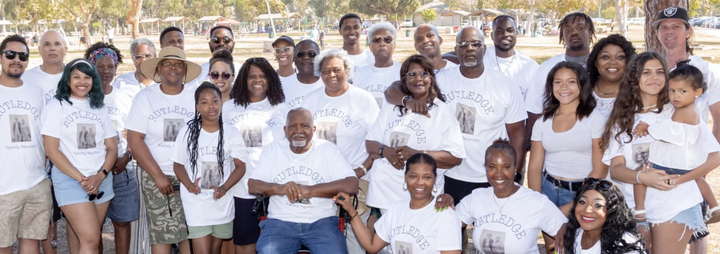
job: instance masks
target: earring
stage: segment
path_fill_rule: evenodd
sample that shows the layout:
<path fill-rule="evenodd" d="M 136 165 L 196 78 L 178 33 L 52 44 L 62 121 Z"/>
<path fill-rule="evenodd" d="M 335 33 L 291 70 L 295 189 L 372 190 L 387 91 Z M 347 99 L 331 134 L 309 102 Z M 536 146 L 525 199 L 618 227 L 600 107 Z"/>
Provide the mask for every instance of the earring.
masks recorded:
<path fill-rule="evenodd" d="M 433 193 L 437 193 L 438 191 L 437 185 L 435 183 L 433 186 L 433 190 L 432 191 Z"/>
<path fill-rule="evenodd" d="M 403 190 L 408 190 L 407 185 L 407 184 L 405 181 L 403 184 Z"/>

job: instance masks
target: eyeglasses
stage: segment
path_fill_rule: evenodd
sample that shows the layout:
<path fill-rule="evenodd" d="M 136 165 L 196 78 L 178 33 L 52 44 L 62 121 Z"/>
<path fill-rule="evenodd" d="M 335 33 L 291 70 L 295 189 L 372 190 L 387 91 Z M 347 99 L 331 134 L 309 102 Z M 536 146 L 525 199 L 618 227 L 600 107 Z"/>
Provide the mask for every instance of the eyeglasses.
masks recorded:
<path fill-rule="evenodd" d="M 460 47 L 461 48 L 467 48 L 468 46 L 472 46 L 475 48 L 479 48 L 484 44 L 480 41 L 474 41 L 470 42 L 464 41 L 456 44 L 456 46 Z"/>
<path fill-rule="evenodd" d="M 184 68 L 185 67 L 185 63 L 183 62 L 174 63 L 174 64 L 170 62 L 164 62 L 160 65 L 165 68 L 167 68 L 174 67 L 180 69 Z"/>
<path fill-rule="evenodd" d="M 315 58 L 317 55 L 318 54 L 314 51 L 305 51 L 303 52 L 298 52 L 296 55 L 297 58 L 302 58 L 306 56 L 306 55 L 310 57 L 311 58 Z"/>
<path fill-rule="evenodd" d="M 344 70 L 337 68 L 338 69 L 330 70 L 332 69 L 327 69 L 321 70 L 321 74 L 324 75 L 328 75 L 332 73 L 339 74 L 343 73 Z"/>
<path fill-rule="evenodd" d="M 283 48 L 274 48 L 275 54 L 288 53 L 294 50 L 294 48 L 290 46 Z"/>
<path fill-rule="evenodd" d="M 382 41 L 383 41 L 387 44 L 388 44 L 392 43 L 393 39 L 392 36 L 386 36 L 384 37 L 380 36 L 376 36 L 372 38 L 371 41 L 374 44 L 378 44 Z"/>
<path fill-rule="evenodd" d="M 101 199 L 104 194 L 104 191 L 101 191 L 96 194 L 90 194 L 87 196 L 89 201 L 94 201 L 96 199 Z"/>
<path fill-rule="evenodd" d="M 234 41 L 233 38 L 231 38 L 226 36 L 221 38 L 219 37 L 212 37 L 211 39 L 213 43 L 218 44 L 222 41 L 225 44 L 229 44 L 229 43 Z"/>
<path fill-rule="evenodd" d="M 216 71 L 214 71 L 209 74 L 209 75 L 211 79 L 216 80 L 220 78 L 221 78 L 224 80 L 229 80 L 233 74 L 231 73 L 226 72 L 222 72 L 221 74 Z"/>
<path fill-rule="evenodd" d="M 143 55 L 136 55 L 132 56 L 135 61 L 139 61 L 143 59 L 147 59 L 155 57 L 154 56 L 154 54 L 147 54 Z"/>
<path fill-rule="evenodd" d="M 431 75 L 427 72 L 421 71 L 423 72 L 410 72 L 406 73 L 406 76 L 411 80 L 419 77 L 421 79 L 425 79 L 429 77 Z"/>
<path fill-rule="evenodd" d="M 601 179 L 588 177 L 583 181 L 583 185 L 594 185 L 599 186 L 601 190 L 606 191 L 610 189 L 613 185 L 613 183 L 605 179 Z"/>
<path fill-rule="evenodd" d="M 25 52 L 18 52 L 10 50 L 7 50 L 2 52 L 5 56 L 7 59 L 11 60 L 15 59 L 16 54 L 17 55 L 19 59 L 19 60 L 24 62 L 28 60 L 29 54 Z"/>

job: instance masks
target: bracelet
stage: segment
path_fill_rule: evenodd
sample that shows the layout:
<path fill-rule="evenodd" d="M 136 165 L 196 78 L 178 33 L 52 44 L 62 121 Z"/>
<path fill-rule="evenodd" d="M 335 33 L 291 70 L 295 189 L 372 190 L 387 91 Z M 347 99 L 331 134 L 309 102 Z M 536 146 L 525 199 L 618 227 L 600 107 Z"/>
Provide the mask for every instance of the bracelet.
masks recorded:
<path fill-rule="evenodd" d="M 367 168 L 362 164 L 361 163 L 358 167 L 362 169 L 364 173 L 364 175 L 367 175 Z"/>
<path fill-rule="evenodd" d="M 639 170 L 636 172 L 635 180 L 636 178 L 636 182 L 639 184 L 643 184 L 642 183 L 639 179 L 639 174 L 643 171 Z"/>
<path fill-rule="evenodd" d="M 404 96 L 402 99 L 402 103 L 401 103 L 403 107 L 406 107 L 406 104 L 407 100 L 408 100 L 412 97 L 408 95 Z"/>
<path fill-rule="evenodd" d="M 351 221 L 359 214 L 356 210 L 356 214 L 352 216 L 351 215 L 350 221 Z"/>

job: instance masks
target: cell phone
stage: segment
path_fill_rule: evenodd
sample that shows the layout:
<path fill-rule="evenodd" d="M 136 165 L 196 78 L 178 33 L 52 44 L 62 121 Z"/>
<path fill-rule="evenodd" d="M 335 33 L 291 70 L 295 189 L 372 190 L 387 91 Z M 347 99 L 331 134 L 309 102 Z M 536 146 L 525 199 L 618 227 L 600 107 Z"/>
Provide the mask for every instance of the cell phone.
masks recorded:
<path fill-rule="evenodd" d="M 177 192 L 180 191 L 180 185 L 173 185 L 174 192 L 175 191 Z"/>

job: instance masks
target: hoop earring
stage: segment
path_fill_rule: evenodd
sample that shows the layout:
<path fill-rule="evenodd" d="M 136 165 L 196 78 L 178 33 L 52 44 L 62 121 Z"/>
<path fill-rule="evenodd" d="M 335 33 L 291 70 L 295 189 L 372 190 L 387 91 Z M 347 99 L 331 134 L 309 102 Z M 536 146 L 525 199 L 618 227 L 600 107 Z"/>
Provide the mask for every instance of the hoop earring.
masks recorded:
<path fill-rule="evenodd" d="M 433 193 L 437 193 L 439 191 L 436 184 L 433 185 L 433 190 L 432 191 Z"/>
<path fill-rule="evenodd" d="M 403 182 L 403 190 L 408 190 L 407 185 L 407 183 L 405 182 Z"/>

